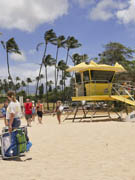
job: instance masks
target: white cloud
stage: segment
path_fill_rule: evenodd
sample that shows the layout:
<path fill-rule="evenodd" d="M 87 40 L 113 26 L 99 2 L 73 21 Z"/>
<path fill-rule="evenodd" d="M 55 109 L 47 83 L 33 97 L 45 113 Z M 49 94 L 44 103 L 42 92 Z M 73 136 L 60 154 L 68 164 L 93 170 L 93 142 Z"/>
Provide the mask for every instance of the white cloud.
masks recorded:
<path fill-rule="evenodd" d="M 95 1 L 96 0 L 74 0 L 74 2 L 79 3 L 80 7 L 85 7 L 85 6 L 93 4 Z"/>
<path fill-rule="evenodd" d="M 14 78 L 18 76 L 22 79 L 20 80 L 26 80 L 27 77 L 28 79 L 28 77 L 32 79 L 32 80 L 36 80 L 34 79 L 38 76 L 39 72 L 39 67 L 41 67 L 37 64 L 31 63 L 25 63 L 23 64 L 18 64 L 16 68 L 16 66 L 10 66 L 11 77 L 12 76 Z M 0 71 L 2 76 L 0 76 L 2 79 L 5 78 L 7 79 L 8 76 L 7 67 L 5 66 L 1 67 L 0 66 Z M 48 80 L 50 80 L 54 81 L 54 67 L 48 67 Z M 45 72 L 44 68 L 43 66 L 41 74 L 43 74 L 44 76 Z M 44 81 L 45 83 L 45 80 Z"/>
<path fill-rule="evenodd" d="M 24 52 L 22 50 L 21 54 L 14 53 L 10 54 L 10 58 L 15 61 L 26 61 L 26 57 Z"/>
<path fill-rule="evenodd" d="M 18 64 L 16 68 L 16 66 L 10 66 L 10 71 L 13 78 L 16 78 L 14 77 L 18 76 L 22 79 L 27 79 L 25 78 L 29 77 L 31 78 L 36 77 L 38 70 L 39 66 L 38 68 L 38 65 L 27 63 L 28 64 L 24 63 L 26 64 Z M 7 68 L 8 67 L 4 66 L 0 68 L 0 71 L 2 75 L 2 76 L 0 77 L 5 78 L 7 79 L 8 75 Z"/>
<path fill-rule="evenodd" d="M 30 32 L 32 31 L 41 24 L 46 23 L 51 23 L 57 19 L 57 18 L 66 14 L 67 14 L 68 8 L 68 0 L 12 0 L 12 3 L 11 0 L 0 0 L 0 27 L 9 29 L 16 28 L 21 30 Z"/>
<path fill-rule="evenodd" d="M 92 8 L 89 14 L 89 18 L 93 20 L 101 20 L 106 21 L 116 16 L 115 15 L 115 14 L 118 9 L 121 9 L 125 7 L 126 6 L 125 2 L 110 0 L 101 0 L 100 2 L 99 0 L 99 4 L 98 2 L 95 7 Z"/>
<path fill-rule="evenodd" d="M 129 6 L 126 8 L 118 11 L 116 15 L 119 21 L 124 24 L 133 23 L 135 23 L 135 0 L 129 0 Z"/>

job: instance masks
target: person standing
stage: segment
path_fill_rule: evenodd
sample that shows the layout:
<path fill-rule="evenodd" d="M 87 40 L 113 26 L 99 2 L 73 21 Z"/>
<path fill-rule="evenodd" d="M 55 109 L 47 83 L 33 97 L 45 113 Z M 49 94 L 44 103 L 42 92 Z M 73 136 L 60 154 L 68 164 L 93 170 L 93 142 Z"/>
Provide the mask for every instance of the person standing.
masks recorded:
<path fill-rule="evenodd" d="M 26 103 L 24 103 L 25 115 L 26 120 L 27 122 L 27 126 L 30 127 L 31 127 L 31 123 L 32 119 L 31 121 L 32 117 L 32 102 L 30 102 L 30 99 L 26 99 Z"/>
<path fill-rule="evenodd" d="M 56 104 L 55 112 L 56 112 L 58 123 L 61 124 L 61 116 L 63 108 L 61 101 L 57 101 Z"/>
<path fill-rule="evenodd" d="M 7 108 L 6 115 L 6 119 L 8 122 L 8 128 L 9 132 L 12 132 L 12 130 L 17 128 L 21 125 L 21 121 L 20 119 L 22 116 L 21 108 L 20 104 L 16 99 L 15 93 L 12 91 L 8 91 L 7 96 L 9 101 L 10 101 Z"/>
<path fill-rule="evenodd" d="M 40 124 L 42 124 L 42 120 L 43 112 L 43 105 L 40 101 L 39 99 L 36 105 L 36 109 L 38 117 L 38 120 Z"/>
<path fill-rule="evenodd" d="M 35 121 L 36 111 L 36 107 L 34 101 L 32 101 L 32 121 Z"/>

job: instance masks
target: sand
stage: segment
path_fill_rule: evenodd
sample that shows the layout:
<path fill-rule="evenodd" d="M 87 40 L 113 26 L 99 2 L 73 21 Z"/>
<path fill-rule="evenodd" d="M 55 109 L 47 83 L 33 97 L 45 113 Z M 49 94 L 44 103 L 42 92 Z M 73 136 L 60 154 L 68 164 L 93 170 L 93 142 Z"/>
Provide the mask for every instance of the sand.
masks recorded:
<path fill-rule="evenodd" d="M 69 180 L 135 180 L 135 123 L 127 122 L 109 121 L 103 122 L 78 122 L 72 123 L 72 121 L 64 121 L 60 126 L 58 123 L 56 117 L 49 115 L 48 116 L 44 116 L 42 125 L 38 124 L 37 119 L 32 123 L 32 127 L 28 128 L 29 137 L 33 145 L 30 151 L 23 157 L 12 160 L 2 160 L 0 156 L 0 180 Z M 0 120 L 0 133 L 4 124 L 2 120 Z M 23 119 L 22 124 L 26 124 L 25 120 Z M 61 118 L 64 119 L 64 116 Z"/>

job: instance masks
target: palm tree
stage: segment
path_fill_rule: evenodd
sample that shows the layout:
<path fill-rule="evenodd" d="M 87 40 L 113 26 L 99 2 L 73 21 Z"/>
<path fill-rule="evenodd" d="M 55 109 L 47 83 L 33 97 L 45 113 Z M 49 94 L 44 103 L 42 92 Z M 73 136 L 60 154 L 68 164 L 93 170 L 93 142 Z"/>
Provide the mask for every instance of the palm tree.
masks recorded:
<path fill-rule="evenodd" d="M 69 57 L 71 58 L 73 63 L 74 63 L 74 66 L 80 63 L 81 63 L 81 56 L 77 53 L 76 53 L 71 56 Z"/>
<path fill-rule="evenodd" d="M 17 75 L 16 80 L 16 82 L 20 80 L 20 79 Z"/>
<path fill-rule="evenodd" d="M 42 82 L 41 85 L 39 87 L 39 98 L 43 98 L 44 90 L 44 86 Z"/>
<path fill-rule="evenodd" d="M 5 94 L 9 89 L 9 84 L 6 78 L 5 80 L 4 78 L 3 83 L 3 87 Z"/>
<path fill-rule="evenodd" d="M 57 67 L 56 69 L 58 56 L 59 48 L 63 48 L 62 47 L 64 48 L 65 46 L 66 40 L 65 42 L 65 38 L 62 34 L 61 36 L 59 36 L 55 39 L 54 40 L 52 43 L 52 44 L 57 46 L 56 54 L 56 58 L 55 71 L 55 90 L 57 86 L 57 73 L 56 71 Z"/>
<path fill-rule="evenodd" d="M 65 86 L 65 84 L 66 76 L 70 74 L 67 72 L 66 71 L 66 70 L 68 67 L 64 61 L 62 59 L 58 64 L 58 69 L 61 70 L 62 73 L 62 77 L 60 81 L 60 84 L 62 88 L 62 92 L 64 92 Z M 64 99 L 65 93 L 64 95 L 63 93 L 64 96 L 61 98 Z"/>
<path fill-rule="evenodd" d="M 1 43 L 4 49 L 6 50 L 7 60 L 8 75 L 8 79 L 10 79 L 13 83 L 12 77 L 10 72 L 9 59 L 9 53 L 14 53 L 21 54 L 21 53 L 17 44 L 14 39 L 15 38 L 12 38 L 7 41 L 8 42 L 1 41 Z"/>
<path fill-rule="evenodd" d="M 87 54 L 80 55 L 77 53 L 76 53 L 71 56 L 69 55 L 72 60 L 72 61 L 74 64 L 74 66 L 81 63 L 82 62 L 88 63 L 87 62 L 89 58 Z"/>
<path fill-rule="evenodd" d="M 27 86 L 26 85 L 26 84 L 24 80 L 21 81 L 21 86 L 22 88 Z"/>
<path fill-rule="evenodd" d="M 88 62 L 89 56 L 86 54 L 85 54 L 81 55 L 82 60 L 81 58 L 82 61 L 80 62 L 90 63 Z"/>
<path fill-rule="evenodd" d="M 0 80 L 0 95 L 2 93 L 3 87 L 3 83 L 1 79 Z"/>
<path fill-rule="evenodd" d="M 29 85 L 32 81 L 31 78 L 27 78 L 26 80 L 28 89 L 28 96 L 29 94 Z"/>
<path fill-rule="evenodd" d="M 53 41 L 56 37 L 56 35 L 54 31 L 52 30 L 54 29 L 49 29 L 51 30 L 46 31 L 44 35 L 44 41 L 46 42 L 42 43 L 39 43 L 36 48 L 37 50 L 37 52 L 41 44 L 42 46 L 44 43 L 45 46 L 43 55 L 42 60 L 39 71 L 39 73 L 38 77 L 40 77 L 41 72 L 43 64 L 43 62 L 45 58 L 48 44 L 50 41 L 50 43 L 53 42 Z M 39 80 L 37 80 L 36 90 L 35 95 L 37 96 L 38 87 L 39 83 Z"/>
<path fill-rule="evenodd" d="M 36 77 L 36 81 L 40 81 L 41 83 L 41 79 L 45 78 L 44 77 L 43 73 L 42 75 L 41 73 L 39 78 L 39 76 Z M 34 81 L 34 80 L 33 79 L 33 81 Z"/>
<path fill-rule="evenodd" d="M 64 83 L 62 78 L 59 82 L 59 83 L 61 86 L 62 93 L 64 90 Z"/>
<path fill-rule="evenodd" d="M 16 91 L 17 90 L 21 87 L 21 86 L 19 82 L 17 82 L 21 80 L 20 79 L 18 76 L 14 79 L 16 80 L 15 89 L 15 93 Z"/>
<path fill-rule="evenodd" d="M 58 62 L 57 71 L 57 80 L 58 82 L 59 73 L 60 69 L 62 73 L 62 80 L 63 82 L 64 71 L 66 68 L 64 67 L 67 67 L 64 61 L 65 60 L 61 60 Z"/>
<path fill-rule="evenodd" d="M 43 62 L 45 69 L 45 75 L 46 79 L 45 77 L 46 81 L 46 90 L 47 104 L 47 108 L 49 111 L 48 97 L 48 90 L 47 86 L 48 78 L 47 66 L 50 66 L 55 65 L 56 61 L 54 58 L 52 58 L 50 54 L 46 56 Z"/>
<path fill-rule="evenodd" d="M 38 75 L 35 79 L 36 80 L 32 80 L 38 82 L 38 87 L 37 92 L 39 89 L 39 85 L 41 81 L 42 78 L 43 80 L 44 76 L 43 74 L 40 74 L 40 78 Z"/>
<path fill-rule="evenodd" d="M 15 84 L 15 92 L 20 89 L 21 85 L 19 82 Z"/>
<path fill-rule="evenodd" d="M 67 48 L 67 53 L 66 62 L 66 66 L 68 62 L 68 58 L 70 49 L 73 49 L 78 48 L 82 45 L 77 41 L 79 40 L 76 40 L 72 35 L 71 37 L 69 36 L 66 41 L 65 47 Z"/>
<path fill-rule="evenodd" d="M 52 80 L 48 81 L 47 82 L 47 87 L 49 87 L 48 90 L 50 92 L 52 92 L 52 84 L 54 84 Z"/>

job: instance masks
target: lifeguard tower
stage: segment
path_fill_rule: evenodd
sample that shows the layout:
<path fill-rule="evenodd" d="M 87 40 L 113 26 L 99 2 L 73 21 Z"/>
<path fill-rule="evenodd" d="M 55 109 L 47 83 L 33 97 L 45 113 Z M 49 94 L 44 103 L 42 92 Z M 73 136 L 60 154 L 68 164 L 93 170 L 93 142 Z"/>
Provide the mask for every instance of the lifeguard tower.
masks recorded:
<path fill-rule="evenodd" d="M 92 61 L 88 64 L 84 63 L 84 62 L 77 65 L 73 67 L 67 69 L 68 72 L 75 72 L 74 94 L 72 98 L 72 101 L 91 102 L 112 101 L 119 101 L 135 106 L 135 103 L 133 95 L 131 93 L 131 89 L 133 90 L 131 86 L 123 83 L 124 84 L 119 84 L 113 83 L 114 78 L 116 73 L 120 73 L 126 71 L 123 66 L 117 63 L 113 66 L 108 65 L 104 64 L 98 64 L 93 61 Z M 73 121 L 75 120 L 76 116 L 78 110 L 76 110 L 74 116 Z M 83 119 L 84 118 L 86 118 L 86 113 L 83 109 L 84 115 Z M 95 110 L 93 114 L 91 117 L 92 119 L 96 113 Z M 109 117 L 110 119 L 110 114 L 108 111 Z"/>

